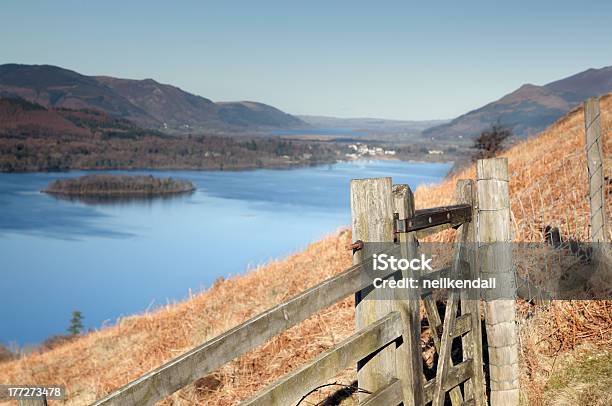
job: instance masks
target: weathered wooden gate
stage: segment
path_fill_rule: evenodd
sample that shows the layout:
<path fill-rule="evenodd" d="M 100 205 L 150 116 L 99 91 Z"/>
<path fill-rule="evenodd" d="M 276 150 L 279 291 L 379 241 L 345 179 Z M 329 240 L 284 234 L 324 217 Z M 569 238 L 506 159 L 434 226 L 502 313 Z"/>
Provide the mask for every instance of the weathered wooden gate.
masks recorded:
<path fill-rule="evenodd" d="M 435 406 L 444 404 L 447 391 L 454 406 L 467 404 L 482 405 L 486 403 L 481 333 L 480 301 L 468 298 L 465 292 L 449 291 L 443 321 L 433 296 L 434 290 L 424 291 L 420 289 L 401 291 L 406 297 L 393 297 L 387 292 L 372 289 L 356 294 L 356 322 L 358 329 L 395 310 L 401 315 L 404 328 L 401 345 L 395 348 L 395 353 L 378 353 L 359 366 L 358 377 L 358 387 L 370 390 L 388 390 L 388 383 L 400 379 L 404 405 L 421 405 L 430 402 Z M 416 236 L 417 231 L 421 233 L 429 231 L 438 232 L 442 226 L 458 227 L 452 263 L 450 267 L 427 275 L 428 278 L 448 277 L 455 278 L 461 273 L 464 277 L 475 269 L 476 253 L 472 248 L 476 237 L 476 228 L 473 221 L 477 216 L 474 200 L 475 181 L 460 181 L 457 185 L 457 205 L 418 211 L 414 210 L 413 195 L 407 185 L 392 185 L 390 178 L 355 180 L 351 186 L 352 198 L 353 238 L 360 241 L 397 241 L 402 245 L 402 257 L 415 257 L 418 242 Z M 421 344 L 421 319 L 419 299 L 422 299 L 438 357 L 436 377 L 425 382 Z M 450 355 L 454 339 L 460 339 L 463 361 L 454 366 Z M 354 256 L 359 264 L 374 253 L 368 251 L 368 244 L 356 244 L 362 248 Z M 401 275 L 406 278 L 423 276 L 412 273 Z M 398 405 L 395 398 L 389 405 Z"/>

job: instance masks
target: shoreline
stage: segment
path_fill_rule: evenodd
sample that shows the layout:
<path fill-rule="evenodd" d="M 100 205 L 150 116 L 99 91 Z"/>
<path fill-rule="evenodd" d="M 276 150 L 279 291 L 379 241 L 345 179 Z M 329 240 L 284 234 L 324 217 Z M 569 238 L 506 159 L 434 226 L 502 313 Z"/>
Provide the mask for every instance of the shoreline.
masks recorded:
<path fill-rule="evenodd" d="M 170 191 L 140 192 L 134 192 L 126 190 L 122 191 L 112 191 L 106 192 L 102 191 L 98 192 L 66 192 L 48 189 L 43 189 L 39 192 L 57 196 L 76 197 L 148 197 L 163 196 L 172 195 L 185 194 L 194 192 L 197 188 L 193 187 L 185 190 Z"/>
<path fill-rule="evenodd" d="M 420 164 L 447 164 L 454 165 L 456 160 L 441 161 L 433 160 L 421 160 L 409 159 L 405 160 L 397 158 L 381 157 L 373 157 L 365 159 L 352 159 L 348 160 L 340 159 L 334 161 L 305 164 L 276 165 L 264 166 L 252 166 L 232 168 L 213 168 L 186 166 L 148 167 L 123 167 L 121 166 L 112 168 L 98 167 L 77 167 L 60 170 L 44 170 L 22 171 L 4 171 L 0 170 L 0 175 L 5 174 L 21 174 L 68 173 L 77 171 L 90 172 L 100 172 L 105 173 L 113 171 L 124 171 L 128 172 L 145 171 L 179 171 L 202 172 L 248 172 L 258 170 L 290 170 L 345 163 L 376 161 L 393 161 Z"/>

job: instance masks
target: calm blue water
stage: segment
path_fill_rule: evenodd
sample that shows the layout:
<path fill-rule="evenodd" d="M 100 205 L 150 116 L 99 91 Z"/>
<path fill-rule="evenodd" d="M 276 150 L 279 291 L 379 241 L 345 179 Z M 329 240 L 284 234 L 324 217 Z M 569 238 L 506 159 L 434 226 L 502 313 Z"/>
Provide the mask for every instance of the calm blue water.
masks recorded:
<path fill-rule="evenodd" d="M 346 163 L 291 170 L 262 170 L 238 172 L 140 171 L 130 173 L 187 178 L 199 188 L 193 195 L 157 200 L 108 203 L 88 203 L 61 200 L 38 192 L 54 179 L 79 176 L 85 172 L 22 174 L 0 174 L 0 268 L 2 279 L 0 286 L 0 342 L 21 345 L 40 342 L 50 335 L 64 333 L 72 310 L 80 310 L 84 315 L 86 328 L 97 328 L 104 324 L 114 323 L 118 317 L 139 312 L 187 297 L 190 289 L 195 292 L 207 287 L 217 278 L 243 273 L 248 268 L 302 249 L 309 243 L 349 223 L 349 183 L 351 178 L 392 176 L 395 183 L 407 183 L 414 187 L 419 184 L 436 182 L 448 172 L 450 164 L 429 164 L 392 161 Z"/>

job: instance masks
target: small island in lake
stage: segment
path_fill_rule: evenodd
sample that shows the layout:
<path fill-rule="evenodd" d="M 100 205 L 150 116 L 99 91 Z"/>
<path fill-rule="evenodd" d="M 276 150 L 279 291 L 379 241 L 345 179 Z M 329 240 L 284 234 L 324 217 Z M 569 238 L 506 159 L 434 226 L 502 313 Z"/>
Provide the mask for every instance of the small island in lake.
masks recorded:
<path fill-rule="evenodd" d="M 87 175 L 75 178 L 54 180 L 51 184 L 41 192 L 64 196 L 99 197 L 143 197 L 162 196 L 186 193 L 192 192 L 196 189 L 193 183 L 186 180 L 170 178 L 158 178 L 150 176 L 113 175 L 105 174 L 98 174 L 94 175 Z"/>

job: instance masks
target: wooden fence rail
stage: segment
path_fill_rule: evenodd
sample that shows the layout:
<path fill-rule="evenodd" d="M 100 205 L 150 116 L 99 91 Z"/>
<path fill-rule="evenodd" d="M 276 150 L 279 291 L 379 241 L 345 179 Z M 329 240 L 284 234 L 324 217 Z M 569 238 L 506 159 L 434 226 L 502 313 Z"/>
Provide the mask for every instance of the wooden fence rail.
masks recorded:
<path fill-rule="evenodd" d="M 353 365 L 358 361 L 385 348 L 389 344 L 401 337 L 403 332 L 402 318 L 398 312 L 392 312 L 346 339 L 329 350 L 325 352 L 295 371 L 287 375 L 249 400 L 242 403 L 243 406 L 280 406 L 296 404 L 303 396 L 327 381 L 343 370 Z"/>
<path fill-rule="evenodd" d="M 145 405 L 152 404 L 200 378 L 311 316 L 315 313 L 339 301 L 356 292 L 369 286 L 362 274 L 364 269 L 371 266 L 373 260 L 369 259 L 342 272 L 301 293 L 289 300 L 263 312 L 249 320 L 174 359 L 94 403 L 93 405 L 122 405 L 126 404 Z"/>

